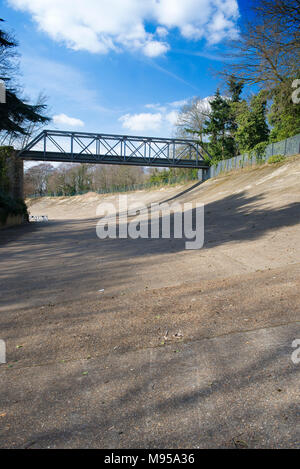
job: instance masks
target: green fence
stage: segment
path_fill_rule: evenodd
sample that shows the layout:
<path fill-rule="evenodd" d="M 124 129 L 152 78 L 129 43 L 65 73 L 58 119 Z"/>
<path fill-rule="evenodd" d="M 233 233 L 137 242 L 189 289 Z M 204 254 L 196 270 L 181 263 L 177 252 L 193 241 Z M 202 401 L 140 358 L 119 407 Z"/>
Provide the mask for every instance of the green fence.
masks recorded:
<path fill-rule="evenodd" d="M 178 177 L 172 177 L 168 178 L 165 182 L 149 182 L 138 184 L 119 186 L 114 186 L 97 190 L 90 189 L 83 191 L 77 191 L 71 194 L 65 194 L 61 192 L 54 193 L 36 194 L 32 194 L 27 196 L 27 198 L 31 199 L 43 197 L 55 197 L 59 196 L 68 197 L 74 196 L 83 195 L 89 192 L 95 192 L 99 194 L 108 194 L 128 192 L 142 190 L 152 189 L 168 186 L 166 185 L 183 184 L 197 179 L 196 175 L 195 177 L 188 176 L 182 177 Z"/>
<path fill-rule="evenodd" d="M 265 163 L 274 155 L 291 156 L 300 153 L 300 133 L 294 136 L 279 142 L 269 144 L 266 148 L 264 155 L 258 157 L 257 155 L 253 154 L 248 154 L 240 155 L 230 159 L 220 161 L 217 165 L 212 166 L 208 171 L 206 179 L 214 177 L 224 172 L 230 171 L 248 166 Z"/>

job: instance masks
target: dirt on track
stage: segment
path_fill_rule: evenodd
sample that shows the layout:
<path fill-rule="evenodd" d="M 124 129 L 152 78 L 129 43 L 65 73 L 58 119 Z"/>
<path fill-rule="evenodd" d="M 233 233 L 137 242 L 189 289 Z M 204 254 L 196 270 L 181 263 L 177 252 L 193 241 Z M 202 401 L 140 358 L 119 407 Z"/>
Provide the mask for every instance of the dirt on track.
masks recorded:
<path fill-rule="evenodd" d="M 183 239 L 98 239 L 96 235 L 96 208 L 102 202 L 116 202 L 117 195 L 88 194 L 69 198 L 45 198 L 29 201 L 29 208 L 32 215 L 48 215 L 49 223 L 36 223 L 0 232 L 1 273 L 0 338 L 6 340 L 8 363 L 0 366 L 0 422 L 2 426 L 0 441 L 1 447 L 175 447 L 235 447 L 243 442 L 249 447 L 299 447 L 296 419 L 299 409 L 299 368 L 290 361 L 291 341 L 299 336 L 300 306 L 300 158 L 291 158 L 285 163 L 238 171 L 203 183 L 131 193 L 128 198 L 141 206 L 156 202 L 200 202 L 205 204 L 205 242 L 203 250 L 186 251 Z M 236 348 L 236 363 L 224 357 Z M 209 356 L 212 342 L 218 358 Z M 212 391 L 210 383 L 218 382 L 218 390 Z M 241 361 L 247 346 L 248 362 Z M 208 395 L 200 390 L 209 385 Z M 229 394 L 236 395 L 235 400 L 228 399 Z"/>

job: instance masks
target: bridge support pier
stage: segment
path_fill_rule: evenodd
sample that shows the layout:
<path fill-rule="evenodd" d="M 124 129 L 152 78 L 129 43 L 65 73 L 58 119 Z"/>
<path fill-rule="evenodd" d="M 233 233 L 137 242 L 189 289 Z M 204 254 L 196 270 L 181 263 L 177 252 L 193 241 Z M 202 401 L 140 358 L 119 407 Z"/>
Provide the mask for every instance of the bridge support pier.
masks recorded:
<path fill-rule="evenodd" d="M 24 194 L 23 193 L 23 185 L 24 165 L 21 159 L 17 157 L 18 152 L 14 151 L 10 158 L 8 158 L 6 162 L 7 164 L 7 174 L 9 182 L 9 193 L 13 199 L 23 199 Z"/>
<path fill-rule="evenodd" d="M 0 151 L 0 156 L 4 171 L 4 176 L 0 182 L 0 189 L 6 195 L 15 200 L 19 199 L 23 199 L 23 160 L 17 157 L 17 152 L 11 147 L 3 147 L 2 155 Z M 23 223 L 26 217 L 22 214 L 15 214 L 11 209 L 9 205 L 4 204 L 4 207 L 0 208 L 1 215 L 0 220 L 0 229 L 5 227 L 18 225 Z"/>
<path fill-rule="evenodd" d="M 198 172 L 198 180 L 200 181 L 204 181 L 204 171 L 203 169 L 199 169 Z"/>
<path fill-rule="evenodd" d="M 203 182 L 210 178 L 211 177 L 210 168 L 206 169 L 199 169 L 198 172 L 198 180 L 202 182 Z"/>

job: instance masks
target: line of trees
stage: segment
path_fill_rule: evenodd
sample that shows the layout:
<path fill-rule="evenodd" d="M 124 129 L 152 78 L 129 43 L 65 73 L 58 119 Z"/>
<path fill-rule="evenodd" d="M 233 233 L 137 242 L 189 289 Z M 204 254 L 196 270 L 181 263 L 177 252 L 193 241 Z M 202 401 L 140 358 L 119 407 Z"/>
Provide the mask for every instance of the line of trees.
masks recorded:
<path fill-rule="evenodd" d="M 33 195 L 38 196 L 42 196 L 46 195 L 53 196 L 70 196 L 91 191 L 100 192 L 109 192 L 113 190 L 120 190 L 144 183 L 149 179 L 141 167 L 110 165 L 76 164 L 62 164 L 55 168 L 50 164 L 42 164 L 30 167 L 25 173 L 24 180 L 24 191 L 25 197 Z"/>
<path fill-rule="evenodd" d="M 43 163 L 30 167 L 25 173 L 24 180 L 24 193 L 25 197 L 36 196 L 72 196 L 92 191 L 102 193 L 114 192 L 130 190 L 136 188 L 148 187 L 166 184 L 185 182 L 197 178 L 197 170 L 171 168 L 161 170 L 157 168 L 146 168 L 132 166 L 79 164 L 62 164 L 55 168 L 50 164 Z"/>

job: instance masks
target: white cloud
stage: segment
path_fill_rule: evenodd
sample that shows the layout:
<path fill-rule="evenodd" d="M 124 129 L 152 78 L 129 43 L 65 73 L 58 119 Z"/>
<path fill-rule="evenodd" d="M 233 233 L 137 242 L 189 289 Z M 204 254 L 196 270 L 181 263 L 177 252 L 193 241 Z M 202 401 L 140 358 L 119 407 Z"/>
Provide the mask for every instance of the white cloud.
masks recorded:
<path fill-rule="evenodd" d="M 85 125 L 83 121 L 79 119 L 70 117 L 65 114 L 61 113 L 63 114 L 54 115 L 52 119 L 53 119 L 53 122 L 57 125 L 65 125 L 71 127 L 82 127 Z"/>
<path fill-rule="evenodd" d="M 131 131 L 146 131 L 159 130 L 162 124 L 163 117 L 161 113 L 141 113 L 139 114 L 127 114 L 119 118 L 119 120 L 122 124 L 123 128 L 129 129 Z"/>
<path fill-rule="evenodd" d="M 237 0 L 107 0 L 8 0 L 9 4 L 17 9 L 30 12 L 39 29 L 47 34 L 56 41 L 63 42 L 70 48 L 77 50 L 86 50 L 93 53 L 107 53 L 112 50 L 117 51 L 125 49 L 132 51 L 138 50 L 150 57 L 155 57 L 166 53 L 170 47 L 163 39 L 167 37 L 169 30 L 178 30 L 183 37 L 189 40 L 197 40 L 204 39 L 211 44 L 215 44 L 227 38 L 236 38 L 238 33 L 237 22 L 239 14 Z M 146 26 L 149 22 L 156 25 L 156 30 L 154 34 L 147 31 Z"/>
<path fill-rule="evenodd" d="M 170 46 L 168 44 L 157 41 L 149 41 L 145 46 L 143 50 L 145 55 L 149 57 L 156 57 L 165 53 L 169 50 Z"/>
<path fill-rule="evenodd" d="M 165 117 L 168 122 L 173 126 L 175 126 L 177 122 L 179 113 L 179 112 L 174 110 L 168 113 L 167 113 Z"/>
<path fill-rule="evenodd" d="M 186 99 L 165 104 L 157 103 L 146 104 L 145 107 L 153 112 L 149 112 L 137 114 L 127 114 L 120 117 L 118 121 L 122 122 L 122 127 L 134 132 L 147 132 L 163 131 L 164 135 L 170 134 L 177 122 L 180 108 L 190 100 Z"/>
<path fill-rule="evenodd" d="M 167 107 L 162 105 L 159 103 L 154 103 L 152 104 L 147 104 L 146 103 L 145 108 L 150 109 L 152 109 L 158 112 L 164 113 L 165 111 L 166 113 Z"/>
<path fill-rule="evenodd" d="M 159 26 L 158 28 L 157 26 L 156 33 L 157 35 L 162 38 L 166 37 L 168 34 L 168 30 L 166 28 Z"/>
<path fill-rule="evenodd" d="M 189 102 L 189 100 L 187 99 L 182 99 L 184 100 L 180 100 L 169 103 L 170 106 L 176 108 L 180 108 Z"/>
<path fill-rule="evenodd" d="M 146 109 L 153 110 L 149 112 L 137 114 L 127 114 L 120 117 L 118 121 L 122 122 L 122 127 L 128 129 L 132 132 L 157 132 L 161 135 L 167 136 L 168 135 L 174 134 L 176 124 L 177 124 L 184 105 L 196 106 L 200 112 L 208 113 L 211 109 L 210 102 L 213 98 L 211 95 L 202 99 L 197 97 L 192 97 L 163 104 L 159 103 L 148 104 L 144 105 Z"/>

